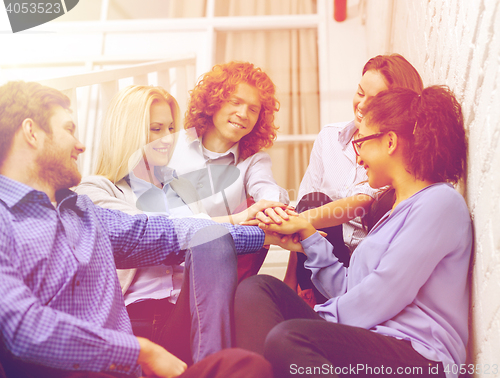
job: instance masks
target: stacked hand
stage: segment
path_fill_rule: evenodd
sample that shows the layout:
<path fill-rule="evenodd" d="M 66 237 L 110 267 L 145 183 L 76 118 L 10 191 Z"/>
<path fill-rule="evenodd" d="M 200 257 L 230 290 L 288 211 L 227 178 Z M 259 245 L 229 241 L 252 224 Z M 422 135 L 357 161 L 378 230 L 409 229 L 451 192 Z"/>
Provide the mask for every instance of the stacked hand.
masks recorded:
<path fill-rule="evenodd" d="M 303 248 L 299 241 L 311 236 L 317 230 L 305 219 L 299 217 L 292 207 L 283 205 L 275 206 L 277 204 L 267 201 L 260 201 L 252 206 L 256 206 L 248 213 L 255 214 L 253 218 L 240 223 L 243 225 L 257 225 L 266 232 L 266 244 L 275 244 L 289 250 L 303 252 Z M 270 206 L 264 208 L 265 204 Z"/>

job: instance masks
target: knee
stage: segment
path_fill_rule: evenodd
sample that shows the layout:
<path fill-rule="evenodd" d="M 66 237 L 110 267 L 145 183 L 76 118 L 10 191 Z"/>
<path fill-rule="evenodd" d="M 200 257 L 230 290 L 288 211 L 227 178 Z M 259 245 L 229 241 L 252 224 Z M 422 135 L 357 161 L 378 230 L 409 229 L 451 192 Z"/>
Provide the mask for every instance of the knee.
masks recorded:
<path fill-rule="evenodd" d="M 284 372 L 289 370 L 292 363 L 296 362 L 295 359 L 295 355 L 297 351 L 298 343 L 302 344 L 305 340 L 307 343 L 307 336 L 301 332 L 300 319 L 291 319 L 283 322 L 274 327 L 269 333 L 266 338 L 264 348 L 264 356 L 271 364 L 276 372 Z"/>
<path fill-rule="evenodd" d="M 186 259 L 192 258 L 205 261 L 210 264 L 222 267 L 227 265 L 236 266 L 236 251 L 233 239 L 231 235 L 224 226 L 217 225 L 213 225 L 199 230 L 193 237 L 190 242 L 190 247 L 186 256 Z"/>
<path fill-rule="evenodd" d="M 218 224 L 212 224 L 198 230 L 191 238 L 189 242 L 190 249 L 198 247 L 203 246 L 210 243 L 229 244 L 234 247 L 234 242 L 230 233 L 228 229 L 222 225 Z"/>
<path fill-rule="evenodd" d="M 300 333 L 300 326 L 296 323 L 298 323 L 297 319 L 290 319 L 282 322 L 275 326 L 268 334 L 265 341 L 265 355 L 274 355 L 275 353 L 280 355 L 282 354 L 286 354 L 287 351 L 296 340 Z"/>
<path fill-rule="evenodd" d="M 264 293 L 272 291 L 269 289 L 282 282 L 274 277 L 266 275 L 254 275 L 256 276 L 251 276 L 245 279 L 238 285 L 236 293 L 236 300 L 240 299 L 247 299 L 255 297 L 260 297 Z"/>

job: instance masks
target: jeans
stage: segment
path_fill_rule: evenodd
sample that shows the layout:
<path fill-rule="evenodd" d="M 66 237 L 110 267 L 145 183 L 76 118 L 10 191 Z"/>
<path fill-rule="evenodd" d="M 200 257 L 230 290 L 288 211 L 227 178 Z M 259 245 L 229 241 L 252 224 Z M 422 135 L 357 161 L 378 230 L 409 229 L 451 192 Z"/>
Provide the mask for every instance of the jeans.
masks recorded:
<path fill-rule="evenodd" d="M 413 349 L 410 342 L 378 334 L 369 330 L 325 321 L 291 289 L 287 285 L 273 277 L 267 276 L 255 276 L 247 279 L 238 286 L 235 298 L 235 312 L 236 342 L 237 346 L 263 355 L 273 366 L 275 378 L 302 375 L 309 377 L 333 377 L 354 375 L 362 377 L 394 375 L 411 371 L 407 376 L 428 377 L 444 377 L 442 364 L 426 359 Z"/>
<path fill-rule="evenodd" d="M 232 346 L 233 312 L 234 295 L 237 282 L 237 263 L 236 252 L 233 239 L 225 227 L 214 225 L 198 231 L 191 240 L 191 246 L 186 253 L 184 278 L 180 294 L 175 306 L 165 302 L 166 300 L 157 301 L 157 305 L 150 305 L 156 300 L 148 300 L 132 304 L 128 306 L 129 313 L 135 335 L 149 338 L 189 364 L 198 362 L 205 357 L 218 351 Z M 161 312 L 171 312 L 168 316 Z"/>

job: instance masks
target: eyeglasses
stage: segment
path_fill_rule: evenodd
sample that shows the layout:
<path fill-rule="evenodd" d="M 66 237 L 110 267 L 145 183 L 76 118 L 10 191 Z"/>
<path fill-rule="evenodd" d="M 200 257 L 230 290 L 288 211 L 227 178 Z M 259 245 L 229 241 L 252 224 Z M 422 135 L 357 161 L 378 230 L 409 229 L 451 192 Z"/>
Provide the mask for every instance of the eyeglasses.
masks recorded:
<path fill-rule="evenodd" d="M 360 149 L 363 142 L 381 137 L 382 136 L 386 133 L 384 132 L 380 132 L 361 138 L 357 139 L 353 139 L 352 142 L 354 150 L 357 156 L 359 156 L 359 149 Z"/>

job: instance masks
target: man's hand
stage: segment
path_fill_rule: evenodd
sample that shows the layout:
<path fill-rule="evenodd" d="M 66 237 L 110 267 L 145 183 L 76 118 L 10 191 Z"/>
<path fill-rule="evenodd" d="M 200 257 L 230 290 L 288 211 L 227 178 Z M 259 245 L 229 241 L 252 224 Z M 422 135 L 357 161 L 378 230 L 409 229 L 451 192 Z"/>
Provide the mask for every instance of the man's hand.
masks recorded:
<path fill-rule="evenodd" d="M 316 232 L 315 228 L 305 219 L 295 216 L 291 216 L 288 220 L 284 220 L 279 224 L 270 224 L 260 223 L 259 227 L 265 231 L 266 235 L 265 244 L 275 244 L 292 251 L 303 252 L 303 249 L 298 237 L 287 237 L 283 235 L 299 235 L 302 241 Z"/>
<path fill-rule="evenodd" d="M 285 238 L 281 235 L 274 232 L 265 231 L 265 238 L 264 245 L 268 245 L 272 244 L 280 246 L 284 249 L 304 253 L 303 247 L 298 239 L 291 238 L 289 237 Z M 263 230 L 266 225 L 261 223 Z"/>
<path fill-rule="evenodd" d="M 187 365 L 182 361 L 159 345 L 156 344 L 145 338 L 137 337 L 140 347 L 138 362 L 141 365 L 144 377 L 150 377 L 171 378 L 179 376 L 187 369 Z"/>
<path fill-rule="evenodd" d="M 247 209 L 247 216 L 245 221 L 257 220 L 266 224 L 275 223 L 280 224 L 282 220 L 289 220 L 289 214 L 293 215 L 297 215 L 295 212 L 293 207 L 277 202 L 264 200 L 260 200 L 252 205 Z"/>

